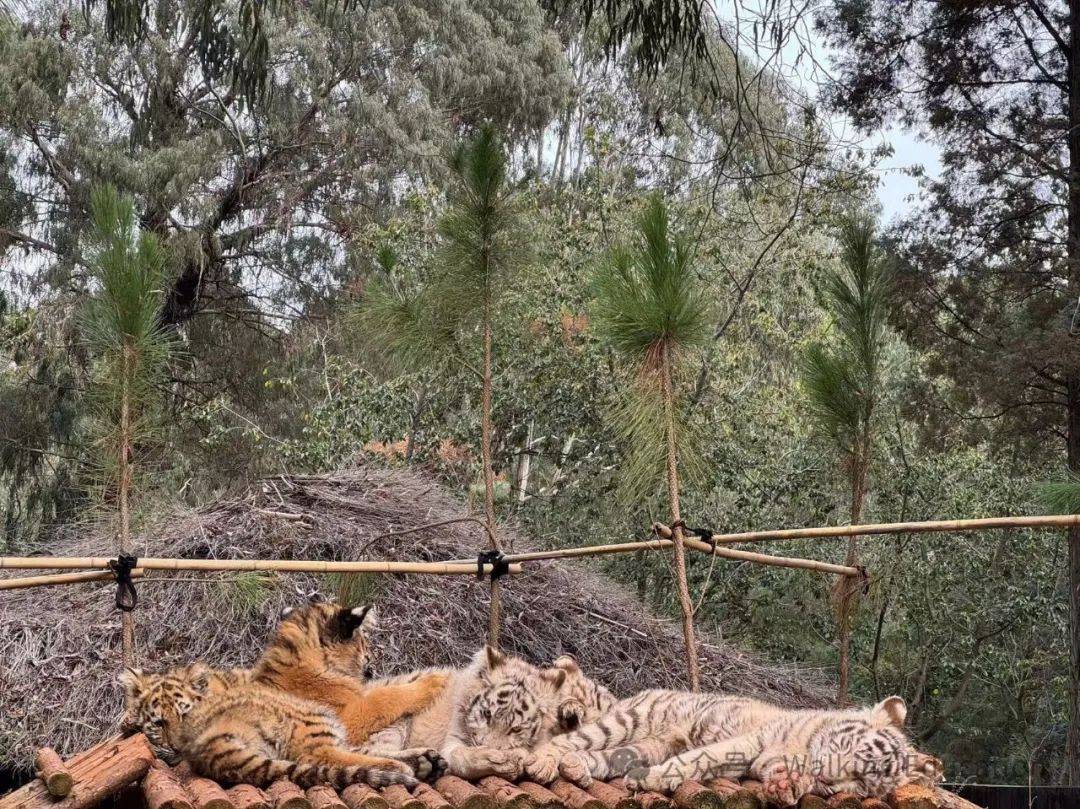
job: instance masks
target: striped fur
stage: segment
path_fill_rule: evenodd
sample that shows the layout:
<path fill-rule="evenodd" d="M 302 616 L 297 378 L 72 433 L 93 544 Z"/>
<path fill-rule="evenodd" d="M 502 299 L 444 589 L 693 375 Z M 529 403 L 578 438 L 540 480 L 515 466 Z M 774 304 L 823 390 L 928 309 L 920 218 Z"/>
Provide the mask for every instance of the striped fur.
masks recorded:
<path fill-rule="evenodd" d="M 251 681 L 246 672 L 215 671 L 199 663 L 155 675 L 128 668 L 120 677 L 125 690 L 126 724 L 143 730 L 156 753 L 170 764 L 186 759 L 198 773 L 225 783 L 246 783 L 264 787 L 284 777 L 306 787 L 323 782 L 340 788 L 358 782 L 378 786 L 418 783 L 406 763 L 359 754 L 348 747 L 345 729 L 330 709 Z"/>
<path fill-rule="evenodd" d="M 535 752 L 526 769 L 531 777 L 545 783 L 561 775 L 580 784 L 625 775 L 628 787 L 670 792 L 685 781 L 752 776 L 761 781 L 772 802 L 792 806 L 808 792 L 826 796 L 847 791 L 864 797 L 882 797 L 906 782 L 936 783 L 942 774 L 940 761 L 916 752 L 901 729 L 907 711 L 900 697 L 890 697 L 872 708 L 834 711 L 788 710 L 749 698 L 651 689 L 620 702 L 597 721 L 553 739 Z"/>

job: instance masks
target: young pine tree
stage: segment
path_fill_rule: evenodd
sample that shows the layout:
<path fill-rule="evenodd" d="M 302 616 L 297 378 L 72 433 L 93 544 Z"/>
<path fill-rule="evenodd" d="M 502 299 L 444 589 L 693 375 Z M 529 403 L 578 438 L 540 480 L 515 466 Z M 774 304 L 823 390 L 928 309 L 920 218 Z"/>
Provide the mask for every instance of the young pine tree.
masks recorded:
<path fill-rule="evenodd" d="M 633 369 L 635 382 L 617 416 L 629 452 L 623 468 L 623 494 L 631 498 L 648 497 L 664 488 L 673 524 L 680 521 L 680 473 L 694 464 L 689 432 L 681 406 L 680 370 L 692 354 L 706 345 L 710 337 L 709 316 L 703 284 L 692 270 L 692 245 L 680 234 L 671 233 L 667 209 L 660 196 L 652 196 L 638 221 L 633 244 L 614 250 L 598 270 L 595 280 L 594 324 L 601 338 Z M 674 569 L 682 619 L 689 678 L 694 692 L 701 686 L 682 528 L 674 527 Z"/>
<path fill-rule="evenodd" d="M 98 187 L 91 193 L 90 208 L 94 239 L 88 262 L 97 288 L 84 313 L 83 328 L 95 361 L 94 391 L 97 401 L 96 425 L 99 465 L 103 472 L 103 499 L 116 507 L 118 552 L 132 554 L 131 515 L 135 484 L 136 450 L 151 431 L 152 416 L 169 346 L 157 323 L 162 297 L 163 252 L 155 236 L 138 228 L 133 201 L 120 195 L 113 186 Z M 131 612 L 122 613 L 122 644 L 125 666 L 134 664 L 134 627 Z"/>
<path fill-rule="evenodd" d="M 892 282 L 892 269 L 875 245 L 874 225 L 867 219 L 851 219 L 843 225 L 840 235 L 842 251 L 840 268 L 828 276 L 824 285 L 825 305 L 831 317 L 836 338 L 830 346 L 811 345 L 803 360 L 803 382 L 817 430 L 834 445 L 849 479 L 851 524 L 861 523 L 875 438 L 876 410 L 884 388 L 884 358 L 887 345 L 886 321 Z M 852 624 L 858 604 L 858 581 L 848 577 L 839 578 L 833 593 L 837 611 L 839 658 L 837 703 L 844 706 L 848 700 Z M 845 564 L 854 566 L 858 560 L 857 537 L 848 540 Z"/>
<path fill-rule="evenodd" d="M 495 515 L 495 480 L 492 456 L 492 386 L 495 351 L 496 314 L 504 289 L 529 259 L 517 198 L 508 182 L 506 156 L 500 140 L 492 127 L 484 127 L 454 150 L 450 162 L 453 180 L 448 196 L 448 207 L 438 226 L 440 245 L 432 280 L 420 290 L 410 293 L 394 286 L 392 256 L 380 253 L 381 278 L 369 285 L 360 309 L 360 320 L 369 334 L 380 339 L 388 350 L 411 366 L 455 361 L 476 377 L 481 403 L 481 457 L 484 486 L 484 515 L 492 550 L 500 550 Z M 489 643 L 497 647 L 501 620 L 501 603 L 498 581 L 492 581 Z M 470 361 L 473 354 L 479 354 L 480 364 Z M 478 338 L 479 346 L 472 344 L 472 337 Z"/>

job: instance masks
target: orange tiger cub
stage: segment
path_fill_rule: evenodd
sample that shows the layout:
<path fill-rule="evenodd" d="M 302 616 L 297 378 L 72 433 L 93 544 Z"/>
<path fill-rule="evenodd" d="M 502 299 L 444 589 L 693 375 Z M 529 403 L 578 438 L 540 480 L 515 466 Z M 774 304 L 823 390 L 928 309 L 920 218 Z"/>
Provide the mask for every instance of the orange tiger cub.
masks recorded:
<path fill-rule="evenodd" d="M 397 784 L 412 786 L 418 783 L 409 766 L 403 762 L 360 754 L 349 748 L 344 729 L 331 709 L 252 682 L 244 671 L 215 671 L 198 663 L 162 673 L 146 674 L 136 669 L 126 669 L 119 678 L 125 690 L 125 727 L 142 729 L 156 754 L 171 765 L 185 759 L 198 773 L 222 782 L 266 786 L 279 779 L 289 779 L 305 787 L 324 782 L 341 788 L 349 784 L 364 782 L 376 787 Z"/>
<path fill-rule="evenodd" d="M 448 680 L 444 672 L 430 672 L 408 682 L 370 685 L 363 682 L 372 675 L 366 664 L 371 655 L 368 633 L 375 625 L 375 609 L 366 606 L 349 609 L 323 602 L 314 602 L 302 607 L 285 610 L 275 638 L 251 671 L 252 681 L 326 706 L 335 713 L 346 730 L 348 743 L 359 747 L 373 733 L 426 708 L 443 692 Z"/>

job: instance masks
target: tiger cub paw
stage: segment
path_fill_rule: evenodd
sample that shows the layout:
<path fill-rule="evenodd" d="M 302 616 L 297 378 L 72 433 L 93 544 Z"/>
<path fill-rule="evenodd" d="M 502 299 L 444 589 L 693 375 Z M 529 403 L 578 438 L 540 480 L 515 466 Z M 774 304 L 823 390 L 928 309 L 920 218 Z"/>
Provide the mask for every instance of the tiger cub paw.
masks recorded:
<path fill-rule="evenodd" d="M 762 787 L 768 802 L 784 806 L 795 806 L 803 796 L 811 791 L 816 781 L 806 767 L 799 768 L 798 764 L 780 759 L 768 765 L 760 774 Z"/>
<path fill-rule="evenodd" d="M 420 783 L 413 773 L 412 769 L 402 762 L 391 762 L 395 766 L 363 768 L 358 782 L 377 788 L 395 785 L 403 785 L 410 790 Z"/>
<path fill-rule="evenodd" d="M 670 793 L 679 787 L 684 779 L 679 775 L 670 771 L 666 768 L 653 766 L 648 768 L 636 768 L 629 771 L 624 778 L 624 784 L 628 790 L 633 792 L 642 791 L 653 791 L 665 793 Z"/>
<path fill-rule="evenodd" d="M 525 771 L 531 780 L 541 784 L 548 784 L 554 781 L 559 775 L 560 758 L 551 752 L 541 749 L 530 757 L 525 766 Z"/>
<path fill-rule="evenodd" d="M 557 714 L 557 718 L 560 728 L 564 732 L 569 732 L 577 729 L 580 725 L 584 723 L 587 711 L 586 707 L 582 701 L 572 698 L 564 701 L 558 706 Z"/>
<path fill-rule="evenodd" d="M 397 758 L 412 768 L 416 777 L 424 781 L 433 781 L 445 774 L 448 765 L 446 761 L 438 751 L 431 749 L 404 750 L 402 755 L 398 755 Z"/>
<path fill-rule="evenodd" d="M 589 766 L 583 757 L 575 752 L 564 755 L 558 765 L 559 774 L 567 780 L 583 788 L 587 788 L 592 783 L 593 779 Z"/>

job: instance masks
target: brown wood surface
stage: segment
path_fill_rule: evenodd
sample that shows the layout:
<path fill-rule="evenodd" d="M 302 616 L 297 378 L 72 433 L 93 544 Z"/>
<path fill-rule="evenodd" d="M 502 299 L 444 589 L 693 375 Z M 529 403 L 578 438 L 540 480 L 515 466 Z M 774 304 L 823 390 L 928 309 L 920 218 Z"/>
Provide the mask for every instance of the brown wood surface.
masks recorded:
<path fill-rule="evenodd" d="M 426 809 L 451 809 L 449 802 L 436 790 L 427 784 L 422 783 L 415 788 L 413 793 L 416 798 L 420 800 Z"/>
<path fill-rule="evenodd" d="M 861 809 L 862 805 L 862 799 L 858 796 L 851 793 L 841 792 L 833 795 L 827 799 L 827 803 L 830 809 Z"/>
<path fill-rule="evenodd" d="M 940 803 L 936 796 L 935 790 L 918 784 L 909 784 L 897 788 L 889 798 L 889 804 L 896 809 L 939 809 Z"/>
<path fill-rule="evenodd" d="M 371 787 L 365 784 L 353 784 L 342 791 L 341 796 L 349 809 L 388 809 L 389 803 Z"/>
<path fill-rule="evenodd" d="M 280 780 L 273 783 L 265 792 L 271 801 L 274 809 L 312 809 L 312 805 L 304 790 L 294 783 L 287 780 Z"/>
<path fill-rule="evenodd" d="M 35 756 L 35 765 L 37 776 L 41 779 L 50 795 L 57 798 L 66 797 L 70 792 L 73 785 L 73 779 L 65 764 L 55 750 L 46 747 L 37 750 Z"/>
<path fill-rule="evenodd" d="M 446 798 L 455 809 L 497 809 L 497 804 L 494 798 L 483 790 L 458 777 L 450 775 L 446 775 L 439 778 L 435 784 L 436 789 Z"/>
<path fill-rule="evenodd" d="M 641 802 L 643 809 L 672 809 L 673 804 L 669 797 L 660 793 L 652 791 L 643 791 L 636 794 L 636 798 Z"/>
<path fill-rule="evenodd" d="M 235 809 L 271 809 L 271 802 L 267 795 L 261 790 L 251 785 L 241 784 L 231 788 L 225 792 Z"/>
<path fill-rule="evenodd" d="M 567 809 L 605 809 L 603 803 L 582 789 L 564 779 L 560 778 L 550 785 L 550 789 Z"/>
<path fill-rule="evenodd" d="M 800 809 L 828 809 L 829 804 L 827 800 L 821 796 L 810 794 L 805 794 L 800 800 L 798 805 Z"/>
<path fill-rule="evenodd" d="M 141 782 L 141 788 L 148 809 L 194 809 L 194 804 L 177 774 L 170 769 L 162 761 L 155 761 Z"/>
<path fill-rule="evenodd" d="M 400 784 L 396 784 L 382 788 L 381 793 L 392 809 L 424 809 L 424 803 L 409 792 L 407 788 Z M 331 809 L 328 807 L 315 807 L 315 809 Z"/>
<path fill-rule="evenodd" d="M 233 809 L 231 801 L 223 788 L 215 781 L 194 775 L 189 772 L 180 772 L 181 778 L 191 798 L 196 809 Z"/>
<path fill-rule="evenodd" d="M 534 804 L 529 795 L 516 786 L 505 779 L 495 776 L 488 776 L 479 780 L 478 785 L 494 798 L 501 809 L 530 809 Z"/>
<path fill-rule="evenodd" d="M 724 803 L 725 809 L 763 809 L 766 803 L 760 784 L 751 783 L 750 785 L 738 784 L 735 789 L 724 796 Z"/>
<path fill-rule="evenodd" d="M 555 794 L 545 787 L 533 782 L 522 782 L 516 786 L 530 796 L 535 806 L 541 809 L 546 809 L 561 805 L 561 801 Z"/>
<path fill-rule="evenodd" d="M 125 739 L 115 737 L 107 740 L 70 759 L 66 765 L 73 778 L 73 788 L 67 796 L 58 800 L 50 795 L 44 782 L 38 779 L 0 799 L 0 809 L 90 809 L 128 785 L 140 780 L 148 771 L 155 757 L 142 733 Z"/>
<path fill-rule="evenodd" d="M 674 804 L 681 809 L 721 809 L 725 804 L 725 799 L 709 788 L 697 782 L 689 781 L 684 783 L 673 792 L 672 797 Z"/>
<path fill-rule="evenodd" d="M 597 798 L 609 809 L 643 809 L 641 800 L 630 794 L 628 790 L 619 785 L 606 783 L 595 779 L 585 791 Z"/>
<path fill-rule="evenodd" d="M 861 809 L 889 809 L 888 803 L 882 799 L 873 797 L 861 799 Z"/>

